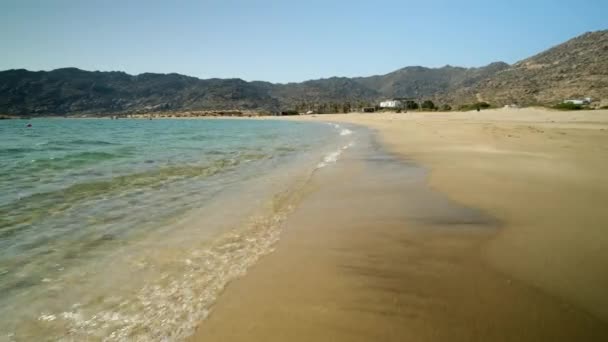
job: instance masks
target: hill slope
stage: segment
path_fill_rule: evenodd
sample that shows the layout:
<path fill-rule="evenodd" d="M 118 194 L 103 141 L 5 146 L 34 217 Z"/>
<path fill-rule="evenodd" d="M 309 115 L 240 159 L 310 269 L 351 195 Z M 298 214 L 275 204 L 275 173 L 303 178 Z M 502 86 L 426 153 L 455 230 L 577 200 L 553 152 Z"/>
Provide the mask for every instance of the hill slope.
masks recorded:
<path fill-rule="evenodd" d="M 508 68 L 500 71 L 476 84 L 469 91 L 474 93 L 490 103 L 502 103 L 540 104 L 553 103 L 571 97 L 590 97 L 596 99 L 608 99 L 608 30 L 587 33 L 519 62 Z M 467 93 L 467 89 L 461 89 L 461 93 L 456 92 L 455 96 Z"/>
<path fill-rule="evenodd" d="M 266 92 L 253 84 L 239 79 L 210 79 L 204 80 L 177 74 L 157 74 L 147 73 L 133 76 L 120 72 L 90 72 L 72 68 L 67 68 L 44 72 L 33 72 L 25 70 L 9 70 L 0 73 L 0 112 L 9 114 L 36 115 L 85 113 L 110 113 L 165 110 L 213 109 L 252 109 L 271 110 L 277 107 L 277 101 Z"/>
<path fill-rule="evenodd" d="M 384 97 L 401 97 L 422 98 L 436 95 L 438 96 L 447 94 L 457 89 L 470 86 L 485 78 L 509 67 L 509 65 L 503 62 L 496 62 L 484 67 L 478 68 L 467 68 L 448 66 L 440 68 L 427 68 L 419 66 L 411 67 L 407 67 L 385 75 L 362 78 L 356 78 L 355 80 L 368 88 L 375 89 Z"/>
<path fill-rule="evenodd" d="M 247 82 L 240 79 L 202 79 L 176 74 L 159 74 L 147 73 L 134 76 L 121 72 L 92 72 L 71 68 L 34 72 L 20 69 L 0 72 L 0 113 L 18 115 L 60 115 L 90 113 L 125 113 L 176 110 L 206 110 L 245 109 L 265 111 L 276 111 L 306 105 L 348 102 L 354 106 L 387 98 L 398 97 L 433 100 L 438 104 L 456 105 L 481 100 L 498 105 L 514 103 L 525 104 L 552 104 L 569 97 L 589 97 L 608 100 L 608 30 L 584 34 L 539 54 L 511 65 L 501 62 L 478 68 L 467 68 L 447 66 L 441 68 L 407 67 L 384 75 L 351 78 L 335 77 L 298 83 L 274 84 L 267 82 Z"/>

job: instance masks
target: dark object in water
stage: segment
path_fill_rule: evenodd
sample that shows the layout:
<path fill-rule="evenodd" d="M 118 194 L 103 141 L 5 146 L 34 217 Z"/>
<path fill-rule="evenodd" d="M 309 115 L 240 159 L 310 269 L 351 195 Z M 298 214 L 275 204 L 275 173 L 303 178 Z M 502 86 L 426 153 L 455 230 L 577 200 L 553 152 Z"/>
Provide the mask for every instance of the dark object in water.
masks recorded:
<path fill-rule="evenodd" d="M 31 125 L 33 124 L 29 123 L 25 126 L 29 128 L 33 126 Z"/>

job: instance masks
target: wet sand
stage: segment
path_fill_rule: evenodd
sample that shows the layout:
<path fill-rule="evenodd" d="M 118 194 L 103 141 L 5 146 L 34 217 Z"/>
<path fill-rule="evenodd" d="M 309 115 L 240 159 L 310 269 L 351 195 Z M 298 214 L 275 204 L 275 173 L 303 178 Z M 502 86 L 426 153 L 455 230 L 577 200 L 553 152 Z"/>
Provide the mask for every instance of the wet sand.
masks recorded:
<path fill-rule="evenodd" d="M 383 145 L 377 144 L 372 136 L 364 137 L 335 164 L 319 171 L 312 179 L 306 197 L 285 223 L 283 235 L 274 253 L 263 258 L 246 276 L 231 283 L 220 297 L 210 316 L 200 324 L 191 341 L 265 341 L 304 340 L 367 341 L 371 340 L 454 341 L 592 341 L 608 339 L 608 324 L 603 314 L 607 296 L 600 290 L 606 288 L 606 240 L 601 231 L 608 221 L 600 209 L 607 193 L 599 177 L 606 166 L 604 155 L 598 155 L 608 139 L 604 121 L 594 124 L 571 120 L 565 123 L 538 123 L 537 112 L 520 122 L 486 112 L 499 118 L 478 118 L 471 114 L 363 115 L 305 117 L 298 120 L 325 120 L 355 122 L 376 129 Z M 582 151 L 564 156 L 551 140 L 558 140 L 557 147 L 566 144 Z M 541 128 L 551 134 L 537 139 L 529 126 Z M 583 229 L 574 229 L 574 219 L 586 219 Z M 507 141 L 516 131 L 521 141 Z M 570 281 L 555 284 L 557 275 Z M 572 163 L 580 167 L 571 171 Z M 539 157 L 543 152 L 551 157 Z"/>

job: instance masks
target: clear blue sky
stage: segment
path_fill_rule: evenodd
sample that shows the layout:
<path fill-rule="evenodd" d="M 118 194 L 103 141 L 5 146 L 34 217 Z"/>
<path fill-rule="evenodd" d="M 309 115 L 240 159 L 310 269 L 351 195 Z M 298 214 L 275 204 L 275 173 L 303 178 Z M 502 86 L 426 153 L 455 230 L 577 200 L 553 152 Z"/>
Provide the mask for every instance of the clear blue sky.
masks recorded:
<path fill-rule="evenodd" d="M 446 65 L 479 66 L 500 60 L 512 63 L 588 31 L 608 29 L 608 0 L 509 0 L 499 1 L 483 0 L 352 1 L 312 0 L 286 1 L 259 0 L 175 1 L 133 0 L 0 0 L 0 70 L 15 68 L 43 70 L 72 66 L 88 70 L 119 70 L 134 74 L 145 72 L 174 72 L 205 78 L 215 77 L 286 82 L 334 76 L 363 76 L 386 73 L 405 66 L 416 65 L 435 67 Z"/>

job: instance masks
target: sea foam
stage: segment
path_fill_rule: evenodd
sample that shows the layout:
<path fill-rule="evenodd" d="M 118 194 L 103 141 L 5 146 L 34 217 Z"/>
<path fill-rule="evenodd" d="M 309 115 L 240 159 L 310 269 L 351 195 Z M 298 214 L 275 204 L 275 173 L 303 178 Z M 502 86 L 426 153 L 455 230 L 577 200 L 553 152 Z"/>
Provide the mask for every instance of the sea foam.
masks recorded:
<path fill-rule="evenodd" d="M 354 132 L 352 130 L 345 128 L 344 129 L 341 125 L 334 123 L 327 123 L 331 126 L 338 130 L 339 130 L 339 135 L 341 136 L 345 136 L 350 135 Z"/>
<path fill-rule="evenodd" d="M 330 164 L 337 162 L 339 158 L 343 151 L 353 146 L 355 142 L 351 142 L 346 145 L 343 146 L 339 149 L 335 151 L 331 152 L 325 156 L 324 157 L 322 161 L 317 164 L 317 169 L 322 168 Z"/>
<path fill-rule="evenodd" d="M 324 156 L 322 161 L 318 163 L 316 169 L 322 168 L 330 164 L 337 162 L 339 158 L 343 151 L 353 146 L 354 142 L 352 141 L 335 151 L 331 152 Z M 354 133 L 352 130 L 345 128 L 338 124 L 332 123 L 327 123 L 331 126 L 338 130 L 340 136 L 348 136 Z"/>
<path fill-rule="evenodd" d="M 351 135 L 353 132 L 350 130 L 345 128 L 341 130 L 340 133 L 341 136 Z"/>

